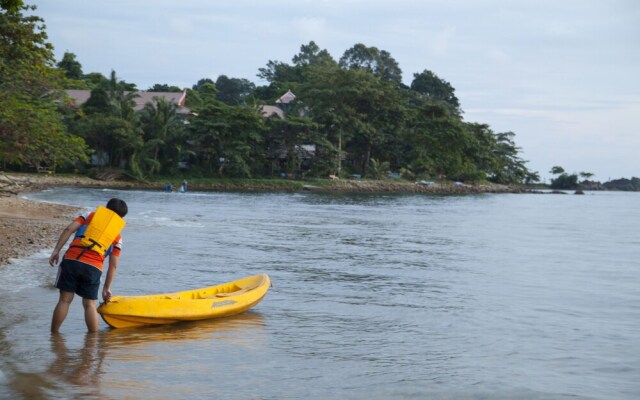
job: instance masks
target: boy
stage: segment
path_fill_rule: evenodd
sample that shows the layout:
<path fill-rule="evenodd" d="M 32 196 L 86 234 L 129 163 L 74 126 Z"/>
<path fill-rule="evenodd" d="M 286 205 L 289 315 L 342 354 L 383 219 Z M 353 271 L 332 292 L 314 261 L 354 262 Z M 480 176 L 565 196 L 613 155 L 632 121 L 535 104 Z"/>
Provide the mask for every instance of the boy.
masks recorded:
<path fill-rule="evenodd" d="M 122 245 L 122 239 L 120 233 L 125 224 L 122 218 L 128 213 L 128 207 L 123 200 L 112 198 L 107 204 L 106 208 L 100 207 L 94 212 L 78 217 L 64 229 L 49 259 L 50 266 L 54 266 L 58 263 L 60 251 L 72 234 L 75 235 L 59 267 L 56 286 L 60 291 L 59 301 L 54 309 L 51 326 L 51 332 L 58 332 L 67 315 L 70 304 L 76 293 L 83 298 L 83 302 L 85 321 L 89 332 L 97 332 L 99 325 L 99 318 L 96 309 L 96 302 L 98 294 L 104 259 L 108 256 L 109 260 L 108 269 L 102 293 L 103 301 L 108 302 L 112 294 L 110 288 L 116 272 Z"/>

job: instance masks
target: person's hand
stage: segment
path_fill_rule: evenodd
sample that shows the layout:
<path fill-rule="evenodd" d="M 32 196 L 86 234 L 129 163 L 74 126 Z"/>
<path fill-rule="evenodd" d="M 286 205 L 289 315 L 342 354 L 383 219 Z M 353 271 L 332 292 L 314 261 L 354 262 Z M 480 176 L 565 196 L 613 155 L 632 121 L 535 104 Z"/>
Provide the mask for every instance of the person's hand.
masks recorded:
<path fill-rule="evenodd" d="M 112 295 L 111 291 L 108 289 L 103 289 L 102 296 L 105 303 L 107 303 L 109 302 Z"/>
<path fill-rule="evenodd" d="M 53 267 L 57 265 L 59 258 L 59 252 L 54 250 L 51 255 L 49 259 L 49 264 Z"/>

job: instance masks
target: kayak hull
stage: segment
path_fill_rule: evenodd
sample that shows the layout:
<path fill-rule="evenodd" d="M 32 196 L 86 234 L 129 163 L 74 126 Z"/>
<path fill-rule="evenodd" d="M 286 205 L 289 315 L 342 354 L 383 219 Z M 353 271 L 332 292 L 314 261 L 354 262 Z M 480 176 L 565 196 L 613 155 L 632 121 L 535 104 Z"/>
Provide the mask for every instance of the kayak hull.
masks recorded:
<path fill-rule="evenodd" d="M 114 296 L 108 303 L 104 303 L 98 308 L 98 312 L 106 323 L 113 328 L 137 327 L 141 326 L 167 324 L 183 321 L 193 321 L 224 317 L 241 313 L 253 307 L 260 302 L 270 288 L 270 280 L 267 274 L 261 274 L 218 285 L 181 292 L 140 296 Z"/>

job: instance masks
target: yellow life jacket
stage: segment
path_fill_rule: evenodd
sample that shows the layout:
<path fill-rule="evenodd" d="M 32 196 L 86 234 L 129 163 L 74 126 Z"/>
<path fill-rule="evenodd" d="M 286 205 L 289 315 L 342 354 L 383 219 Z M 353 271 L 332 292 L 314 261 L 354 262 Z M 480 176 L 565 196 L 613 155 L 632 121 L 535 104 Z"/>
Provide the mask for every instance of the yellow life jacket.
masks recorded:
<path fill-rule="evenodd" d="M 80 246 L 98 253 L 103 256 L 107 250 L 127 223 L 117 214 L 113 211 L 103 206 L 98 207 L 84 233 L 80 238 Z"/>

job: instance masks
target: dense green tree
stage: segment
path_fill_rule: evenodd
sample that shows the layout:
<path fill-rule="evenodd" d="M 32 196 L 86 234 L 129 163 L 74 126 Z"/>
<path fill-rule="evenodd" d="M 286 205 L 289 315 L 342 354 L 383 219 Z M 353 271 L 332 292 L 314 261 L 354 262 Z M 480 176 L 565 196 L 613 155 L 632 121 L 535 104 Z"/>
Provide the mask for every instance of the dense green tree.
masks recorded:
<path fill-rule="evenodd" d="M 378 157 L 376 152 L 385 146 L 396 133 L 401 120 L 397 97 L 392 85 L 382 80 L 366 69 L 343 69 L 334 65 L 322 65 L 310 70 L 308 81 L 300 87 L 300 100 L 308 109 L 313 120 L 321 125 L 326 138 L 332 143 L 335 149 L 335 168 L 333 173 L 340 174 L 345 150 L 349 153 L 349 157 L 353 162 L 353 170 L 364 175 L 372 157 Z"/>
<path fill-rule="evenodd" d="M 61 61 L 57 63 L 57 67 L 64 71 L 64 74 L 67 78 L 75 80 L 81 80 L 83 77 L 82 67 L 79 61 L 78 63 L 75 53 L 65 52 Z"/>
<path fill-rule="evenodd" d="M 387 81 L 391 81 L 398 85 L 401 85 L 402 76 L 402 72 L 396 60 L 391 56 L 389 52 L 383 50 L 381 51 L 375 47 L 368 47 L 363 44 L 359 43 L 345 51 L 339 62 L 341 67 L 349 69 L 364 69 Z"/>
<path fill-rule="evenodd" d="M 246 104 L 247 101 L 253 93 L 255 89 L 255 84 L 246 79 L 230 78 L 225 75 L 220 75 L 216 81 L 215 84 L 217 91 L 216 98 L 224 103 L 228 105 L 239 105 Z"/>
<path fill-rule="evenodd" d="M 308 144 L 315 144 L 319 142 L 318 131 L 318 126 L 309 118 L 292 115 L 284 119 L 277 117 L 272 117 L 266 120 L 266 127 L 263 135 L 265 152 L 266 156 L 271 162 L 269 172 L 272 176 L 274 172 L 285 172 L 289 174 L 294 174 L 302 170 L 304 161 L 307 155 L 305 150 L 300 146 Z M 311 165 L 306 166 L 311 170 Z"/>
<path fill-rule="evenodd" d="M 244 107 L 230 107 L 221 102 L 215 100 L 205 103 L 189 126 L 195 144 L 196 154 L 200 167 L 206 172 L 211 173 L 216 172 L 220 177 L 227 176 L 250 177 L 257 168 L 263 166 L 265 157 L 259 144 L 262 140 L 261 133 L 264 122 L 262 117 L 256 109 Z"/>
<path fill-rule="evenodd" d="M 131 90 L 134 86 L 118 79 L 116 73 L 112 71 L 110 78 L 91 91 L 91 96 L 82 107 L 86 117 L 74 122 L 71 129 L 81 135 L 96 152 L 95 156 L 98 160 L 98 166 L 104 163 L 108 166 L 118 168 L 131 167 L 131 157 L 135 155 L 143 144 L 142 131 L 140 127 L 139 118 L 135 111 L 135 102 L 136 92 Z"/>
<path fill-rule="evenodd" d="M 302 45 L 298 54 L 294 56 L 292 60 L 294 64 L 299 67 L 304 67 L 312 65 L 325 64 L 334 64 L 335 61 L 330 54 L 326 49 L 321 50 L 319 46 L 313 41 L 311 41 L 306 45 Z"/>
<path fill-rule="evenodd" d="M 153 92 L 182 92 L 182 89 L 176 86 L 165 84 L 158 84 L 156 83 L 146 91 Z"/>
<path fill-rule="evenodd" d="M 151 175 L 157 172 L 162 172 L 164 167 L 168 170 L 172 164 L 177 164 L 180 160 L 181 154 L 177 150 L 183 147 L 185 143 L 179 141 L 184 137 L 180 134 L 184 127 L 183 119 L 178 116 L 176 112 L 178 105 L 170 102 L 163 98 L 155 98 L 153 102 L 146 104 L 140 114 L 141 127 L 143 132 L 144 145 L 138 151 L 136 155 L 136 161 L 140 164 L 136 167 L 142 169 L 145 163 L 148 168 L 147 173 Z"/>
<path fill-rule="evenodd" d="M 83 141 L 68 134 L 62 123 L 62 115 L 57 112 L 60 77 L 55 71 L 52 45 L 48 43 L 43 20 L 34 15 L 24 15 L 23 11 L 30 14 L 35 10 L 36 6 L 23 6 L 22 1 L 2 1 L 0 12 L 0 160 L 5 167 L 8 165 L 56 168 L 58 166 L 87 160 L 87 149 Z"/>
<path fill-rule="evenodd" d="M 559 189 L 572 190 L 578 187 L 578 174 L 568 174 L 563 167 L 559 166 L 555 166 L 551 168 L 550 173 L 557 176 L 551 180 L 551 188 L 555 189 Z"/>
<path fill-rule="evenodd" d="M 410 112 L 409 128 L 405 132 L 405 142 L 408 147 L 409 158 L 412 162 L 410 169 L 419 176 L 439 178 L 443 177 L 456 180 L 477 180 L 482 178 L 482 173 L 477 167 L 472 158 L 468 157 L 469 152 L 473 144 L 472 138 L 462 122 L 456 115 L 451 113 L 449 108 L 441 104 L 424 104 L 423 106 Z"/>
<path fill-rule="evenodd" d="M 0 108 L 1 133 L 0 144 L 0 158 L 4 164 L 34 167 L 35 169 L 46 168 L 55 171 L 58 167 L 66 165 L 72 166 L 79 162 L 87 162 L 89 151 L 84 141 L 78 137 L 67 133 L 54 104 L 49 103 L 25 102 L 17 101 L 11 104 L 4 103 L 5 107 Z"/>
<path fill-rule="evenodd" d="M 203 85 L 208 84 L 215 84 L 213 80 L 209 78 L 202 78 L 194 85 L 193 85 L 192 89 L 195 91 L 199 91 Z"/>
<path fill-rule="evenodd" d="M 434 73 L 428 70 L 424 70 L 423 72 L 414 74 L 414 78 L 411 84 L 411 88 L 412 90 L 421 94 L 428 100 L 434 102 L 443 102 L 447 104 L 458 114 L 460 113 L 460 106 L 458 98 L 455 95 L 455 90 L 450 83 L 440 78 Z"/>
<path fill-rule="evenodd" d="M 589 172 L 584 172 L 584 171 L 579 173 L 579 176 L 585 180 L 587 180 L 592 177 L 594 176 L 594 174 Z"/>
<path fill-rule="evenodd" d="M 465 128 L 469 135 L 471 142 L 467 156 L 471 158 L 478 169 L 486 174 L 486 178 L 490 180 L 496 175 L 500 166 L 495 153 L 497 145 L 496 135 L 487 124 L 473 123 L 465 123 Z"/>
<path fill-rule="evenodd" d="M 91 72 L 93 73 L 88 73 L 84 75 L 83 80 L 85 82 L 89 89 L 92 89 L 102 85 L 106 85 L 108 81 L 108 80 L 103 74 L 96 72 Z"/>
<path fill-rule="evenodd" d="M 514 139 L 515 135 L 513 132 L 505 132 L 496 134 L 496 147 L 494 151 L 497 162 L 497 166 L 492 180 L 498 183 L 522 183 L 527 177 L 531 178 L 525 165 L 527 162 L 519 157 L 520 148 L 516 146 Z"/>
<path fill-rule="evenodd" d="M 555 178 L 551 180 L 550 188 L 556 189 L 573 190 L 578 188 L 578 174 L 569 174 L 565 172 L 561 174 Z"/>

